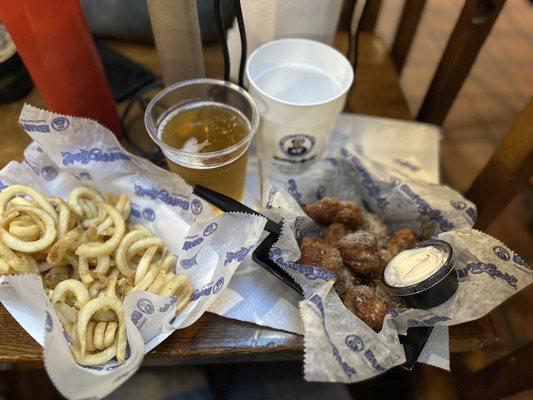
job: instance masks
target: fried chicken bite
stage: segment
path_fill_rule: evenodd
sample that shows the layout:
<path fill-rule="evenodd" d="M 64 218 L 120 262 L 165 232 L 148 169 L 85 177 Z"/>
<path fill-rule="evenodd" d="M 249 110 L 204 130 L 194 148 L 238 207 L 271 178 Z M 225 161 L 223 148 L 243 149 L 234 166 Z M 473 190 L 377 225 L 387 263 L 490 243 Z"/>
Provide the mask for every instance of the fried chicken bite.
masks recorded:
<path fill-rule="evenodd" d="M 349 233 L 349 229 L 345 225 L 341 223 L 334 223 L 323 229 L 320 235 L 321 240 L 329 244 L 335 245 L 340 239 Z"/>
<path fill-rule="evenodd" d="M 305 236 L 300 244 L 301 256 L 297 263 L 309 265 L 326 269 L 337 274 L 343 266 L 342 258 L 338 250 L 332 246 L 319 240 L 313 239 Z"/>
<path fill-rule="evenodd" d="M 370 212 L 363 211 L 362 216 L 362 223 L 361 225 L 362 229 L 371 233 L 374 234 L 378 242 L 379 247 L 386 247 L 389 240 L 389 236 L 388 231 L 386 226 L 378 215 Z"/>
<path fill-rule="evenodd" d="M 334 289 L 343 301 L 345 297 L 349 292 L 354 290 L 356 286 L 361 285 L 361 280 L 346 267 L 342 267 L 337 275 L 337 278 L 334 285 Z"/>
<path fill-rule="evenodd" d="M 392 257 L 393 257 L 402 251 L 415 244 L 419 241 L 413 231 L 409 228 L 403 228 L 394 232 L 391 236 L 388 242 L 387 249 Z"/>
<path fill-rule="evenodd" d="M 317 202 L 307 204 L 305 208 L 306 213 L 313 219 L 319 223 L 330 224 L 335 222 L 344 224 L 349 228 L 356 228 L 361 224 L 362 218 L 362 212 L 355 202 L 349 201 L 340 201 L 338 198 L 326 197 Z"/>
<path fill-rule="evenodd" d="M 407 304 L 399 297 L 390 294 L 385 288 L 383 282 L 379 279 L 375 279 L 368 285 L 373 289 L 376 296 L 387 304 L 387 308 L 388 310 L 392 308 L 403 309 L 407 308 Z"/>
<path fill-rule="evenodd" d="M 366 276 L 376 276 L 379 274 L 382 262 L 381 261 L 377 241 L 374 235 L 365 231 L 359 230 L 345 236 L 338 242 L 337 247 L 342 257 L 344 264 L 353 272 Z"/>
<path fill-rule="evenodd" d="M 388 304 L 377 296 L 375 292 L 371 287 L 364 285 L 360 285 L 355 287 L 352 291 L 348 292 L 344 300 L 345 306 L 353 312 L 358 317 L 375 331 L 379 331 L 381 329 L 383 320 L 389 308 L 390 308 Z"/>

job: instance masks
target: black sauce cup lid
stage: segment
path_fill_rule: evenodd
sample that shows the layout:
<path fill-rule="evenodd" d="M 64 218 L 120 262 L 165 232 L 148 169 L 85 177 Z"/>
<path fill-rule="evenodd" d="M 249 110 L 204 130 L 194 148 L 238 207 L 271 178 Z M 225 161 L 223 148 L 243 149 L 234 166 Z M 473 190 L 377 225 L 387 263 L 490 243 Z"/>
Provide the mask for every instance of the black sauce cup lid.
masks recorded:
<path fill-rule="evenodd" d="M 392 286 L 387 283 L 385 279 L 385 273 L 387 266 L 383 271 L 382 276 L 382 280 L 388 292 L 396 296 L 407 296 L 416 294 L 424 291 L 436 285 L 450 274 L 454 270 L 453 253 L 451 245 L 445 241 L 437 239 L 432 239 L 428 240 L 422 241 L 414 245 L 405 250 L 427 247 L 434 247 L 444 252 L 447 258 L 443 265 L 432 275 L 417 283 L 407 286 Z"/>

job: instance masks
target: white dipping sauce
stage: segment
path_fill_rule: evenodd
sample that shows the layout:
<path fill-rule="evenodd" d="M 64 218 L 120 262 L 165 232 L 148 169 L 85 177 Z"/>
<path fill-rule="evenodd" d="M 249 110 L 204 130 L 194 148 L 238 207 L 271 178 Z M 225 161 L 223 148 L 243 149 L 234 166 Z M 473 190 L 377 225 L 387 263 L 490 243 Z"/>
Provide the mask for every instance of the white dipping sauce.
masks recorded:
<path fill-rule="evenodd" d="M 412 285 L 421 282 L 435 273 L 444 265 L 447 260 L 448 256 L 444 251 L 432 246 L 427 246 L 403 251 L 394 257 L 388 264 L 384 272 L 384 279 L 387 284 L 394 287 L 403 287 Z"/>

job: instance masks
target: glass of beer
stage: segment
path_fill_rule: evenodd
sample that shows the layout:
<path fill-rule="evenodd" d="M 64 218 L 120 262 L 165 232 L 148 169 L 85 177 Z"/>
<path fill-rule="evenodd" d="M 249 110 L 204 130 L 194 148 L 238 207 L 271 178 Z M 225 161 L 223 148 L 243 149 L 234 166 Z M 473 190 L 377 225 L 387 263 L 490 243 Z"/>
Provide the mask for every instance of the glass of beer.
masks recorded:
<path fill-rule="evenodd" d="M 227 195 L 240 201 L 243 194 L 246 172 L 248 149 L 259 124 L 259 115 L 257 107 L 250 95 L 240 87 L 228 82 L 212 79 L 196 79 L 182 82 L 169 86 L 157 94 L 148 105 L 145 115 L 145 125 L 150 136 L 162 150 L 171 171 L 175 172 L 192 185 L 199 184 Z"/>

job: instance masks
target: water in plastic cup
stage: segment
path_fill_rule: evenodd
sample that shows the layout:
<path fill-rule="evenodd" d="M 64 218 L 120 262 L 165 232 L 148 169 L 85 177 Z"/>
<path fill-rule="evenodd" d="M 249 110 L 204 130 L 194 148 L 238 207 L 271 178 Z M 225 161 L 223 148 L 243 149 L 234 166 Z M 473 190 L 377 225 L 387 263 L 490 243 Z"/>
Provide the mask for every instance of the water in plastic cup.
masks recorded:
<path fill-rule="evenodd" d="M 353 70 L 351 64 L 341 53 L 329 46 L 322 43 L 305 39 L 282 39 L 265 44 L 253 52 L 247 63 L 246 72 L 250 93 L 258 105 L 261 115 L 259 152 L 262 168 L 271 177 L 296 175 L 306 170 L 310 164 L 319 159 L 326 145 L 336 120 L 344 105 L 347 93 L 353 81 Z"/>

